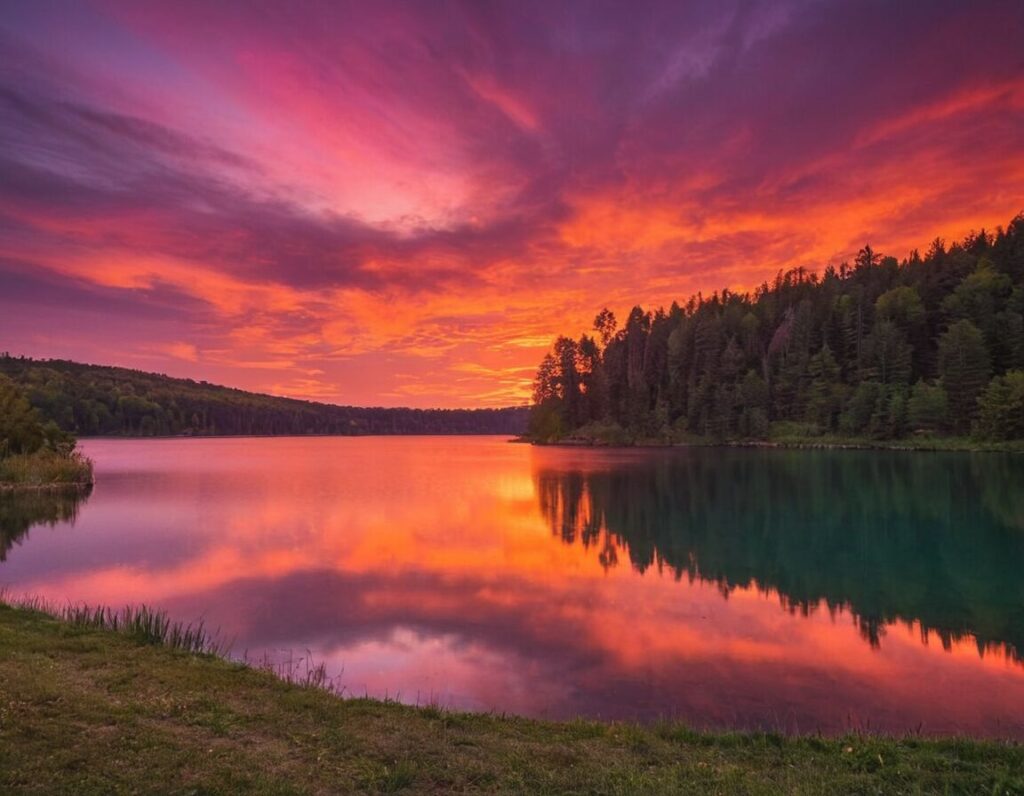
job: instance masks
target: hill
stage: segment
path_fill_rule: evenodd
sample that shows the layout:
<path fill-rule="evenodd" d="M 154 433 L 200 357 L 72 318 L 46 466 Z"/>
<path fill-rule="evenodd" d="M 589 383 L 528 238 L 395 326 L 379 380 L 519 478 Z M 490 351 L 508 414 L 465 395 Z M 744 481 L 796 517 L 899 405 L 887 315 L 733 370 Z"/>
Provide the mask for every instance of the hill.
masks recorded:
<path fill-rule="evenodd" d="M 14 381 L 46 420 L 53 420 L 61 429 L 82 436 L 261 435 L 521 434 L 526 427 L 527 407 L 492 409 L 426 409 L 341 406 L 272 396 L 207 383 L 117 367 L 93 365 L 64 360 L 37 360 L 0 354 L 0 373 Z"/>

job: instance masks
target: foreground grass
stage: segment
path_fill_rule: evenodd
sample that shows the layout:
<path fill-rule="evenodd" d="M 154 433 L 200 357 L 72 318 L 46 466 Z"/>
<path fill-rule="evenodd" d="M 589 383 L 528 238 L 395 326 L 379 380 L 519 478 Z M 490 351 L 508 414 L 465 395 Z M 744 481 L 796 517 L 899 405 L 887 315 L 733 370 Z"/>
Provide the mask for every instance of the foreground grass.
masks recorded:
<path fill-rule="evenodd" d="M 93 468 L 91 460 L 78 453 L 64 454 L 48 450 L 41 450 L 32 454 L 17 455 L 0 458 L 0 489 L 13 488 L 83 487 L 93 483 Z"/>
<path fill-rule="evenodd" d="M 854 736 L 837 739 L 791 738 L 768 734 L 700 734 L 673 724 L 643 729 L 632 725 L 583 722 L 554 723 L 490 715 L 465 714 L 359 699 L 339 699 L 323 690 L 284 682 L 268 673 L 215 657 L 152 643 L 153 622 L 120 623 L 118 631 L 100 627 L 83 614 L 78 621 L 61 620 L 39 611 L 0 604 L 0 793 L 336 793 L 340 792 L 681 793 L 1024 793 L 1024 746 L 962 740 L 890 739 Z"/>

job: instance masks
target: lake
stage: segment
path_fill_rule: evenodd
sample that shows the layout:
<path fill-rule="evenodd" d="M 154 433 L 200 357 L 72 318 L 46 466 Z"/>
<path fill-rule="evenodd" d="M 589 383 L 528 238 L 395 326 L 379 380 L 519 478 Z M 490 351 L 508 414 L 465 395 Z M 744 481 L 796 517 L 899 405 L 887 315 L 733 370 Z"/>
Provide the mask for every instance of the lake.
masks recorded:
<path fill-rule="evenodd" d="M 156 604 L 181 620 L 203 619 L 232 642 L 232 655 L 281 661 L 312 655 L 350 694 L 551 718 L 678 719 L 699 727 L 835 733 L 846 729 L 1024 737 L 1024 456 L 977 454 L 732 449 L 610 450 L 526 446 L 495 437 L 363 437 L 85 440 L 81 447 L 96 463 L 97 486 L 85 500 L 0 494 L 0 587 L 57 601 Z"/>

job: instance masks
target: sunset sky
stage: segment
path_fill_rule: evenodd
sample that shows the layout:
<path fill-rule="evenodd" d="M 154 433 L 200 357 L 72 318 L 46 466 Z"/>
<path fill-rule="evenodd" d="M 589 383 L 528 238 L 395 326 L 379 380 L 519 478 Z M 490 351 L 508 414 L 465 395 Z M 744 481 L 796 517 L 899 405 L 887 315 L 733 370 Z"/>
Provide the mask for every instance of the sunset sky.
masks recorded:
<path fill-rule="evenodd" d="M 702 290 L 754 287 L 781 268 L 839 263 L 865 244 L 900 257 L 932 240 L 1008 223 L 1024 206 L 1024 2 L 531 2 L 290 3 L 41 1 L 5 2 L 0 17 L 0 350 L 152 370 L 267 392 L 354 405 L 491 406 L 525 402 L 535 366 L 556 334 L 583 332 L 603 305 L 623 314 L 635 303 L 657 306 Z"/>

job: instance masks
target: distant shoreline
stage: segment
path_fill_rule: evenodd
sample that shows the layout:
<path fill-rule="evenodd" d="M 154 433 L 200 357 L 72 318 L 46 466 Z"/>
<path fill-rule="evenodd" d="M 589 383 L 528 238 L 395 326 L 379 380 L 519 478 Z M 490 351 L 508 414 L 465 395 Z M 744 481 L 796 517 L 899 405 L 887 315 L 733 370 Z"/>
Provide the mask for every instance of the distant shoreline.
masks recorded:
<path fill-rule="evenodd" d="M 0 354 L 0 377 L 6 376 L 20 389 L 30 394 L 34 385 L 47 384 L 50 398 L 36 406 L 44 421 L 53 421 L 59 428 L 80 438 L 104 437 L 269 436 L 346 436 L 430 434 L 446 435 L 519 434 L 527 430 L 528 405 L 467 408 L 428 408 L 343 405 L 282 397 L 118 367 L 85 364 L 59 359 L 37 360 Z"/>
<path fill-rule="evenodd" d="M 313 438 L 368 438 L 372 437 L 385 438 L 420 437 L 515 437 L 515 434 L 492 432 L 434 432 L 430 433 L 390 433 L 340 434 L 320 433 L 298 434 L 189 434 L 167 435 L 105 435 L 77 436 L 78 441 L 103 440 L 175 440 L 198 439 L 263 439 L 286 438 L 300 439 Z"/>

